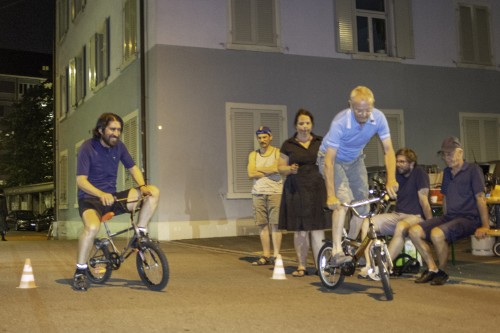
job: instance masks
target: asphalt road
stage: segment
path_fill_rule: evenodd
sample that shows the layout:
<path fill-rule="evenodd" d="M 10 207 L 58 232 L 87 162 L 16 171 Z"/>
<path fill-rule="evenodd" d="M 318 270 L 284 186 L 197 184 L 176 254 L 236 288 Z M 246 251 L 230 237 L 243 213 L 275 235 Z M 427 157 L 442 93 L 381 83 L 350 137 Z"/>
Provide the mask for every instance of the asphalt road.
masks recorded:
<path fill-rule="evenodd" d="M 500 274 L 500 257 L 483 257 L 473 258 L 464 250 L 457 253 L 458 264 L 450 270 L 451 281 L 444 286 L 416 285 L 412 275 L 391 280 L 394 293 L 394 301 L 386 301 L 380 283 L 349 277 L 339 289 L 331 292 L 323 288 L 318 277 L 312 274 L 303 278 L 294 278 L 290 275 L 296 264 L 293 260 L 293 245 L 284 241 L 283 252 L 287 280 L 271 280 L 273 269 L 269 266 L 254 267 L 249 263 L 258 253 L 258 237 L 248 237 L 162 242 L 161 246 L 167 254 L 170 266 L 170 282 L 163 292 L 151 292 L 142 285 L 135 269 L 135 260 L 128 259 L 106 285 L 94 285 L 85 293 L 73 291 L 70 286 L 76 255 L 77 241 L 39 240 L 43 235 L 25 235 L 20 241 L 12 234 L 9 241 L 0 243 L 0 298 L 2 302 L 0 332 L 205 332 L 338 332 L 349 330 L 360 332 L 495 332 L 499 328 Z M 31 289 L 18 289 L 26 258 L 31 260 L 36 287 Z"/>

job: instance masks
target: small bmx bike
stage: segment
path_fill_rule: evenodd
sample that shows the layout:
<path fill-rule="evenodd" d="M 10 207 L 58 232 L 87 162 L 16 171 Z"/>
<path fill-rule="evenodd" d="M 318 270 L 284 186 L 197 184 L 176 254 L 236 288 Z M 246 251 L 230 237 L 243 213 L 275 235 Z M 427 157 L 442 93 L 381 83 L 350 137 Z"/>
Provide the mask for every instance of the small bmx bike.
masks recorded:
<path fill-rule="evenodd" d="M 352 276 L 355 271 L 357 263 L 368 247 L 371 266 L 368 270 L 370 277 L 375 280 L 381 280 L 387 301 L 393 299 L 393 292 L 390 283 L 390 273 L 392 269 L 392 262 L 384 239 L 377 236 L 374 226 L 371 218 L 380 211 L 379 204 L 385 200 L 386 193 L 382 192 L 379 197 L 372 198 L 350 203 L 343 203 L 342 205 L 349 208 L 356 216 L 363 219 L 368 218 L 369 224 L 369 229 L 367 235 L 360 243 L 348 238 L 345 229 L 342 243 L 342 247 L 345 254 L 353 259 L 336 267 L 333 263 L 333 246 L 331 241 L 326 241 L 319 252 L 318 259 L 318 272 L 322 285 L 329 289 L 334 289 L 342 284 L 346 276 Z M 361 215 L 355 208 L 370 204 L 370 212 L 366 215 Z"/>
<path fill-rule="evenodd" d="M 130 227 L 114 233 L 111 232 L 107 223 L 114 215 L 113 211 L 102 216 L 101 221 L 104 225 L 106 230 L 106 237 L 95 239 L 93 248 L 88 261 L 88 267 L 87 276 L 92 283 L 99 284 L 103 284 L 110 279 L 113 270 L 119 269 L 122 263 L 132 254 L 136 253 L 136 265 L 139 276 L 142 281 L 147 288 L 154 291 L 161 291 L 167 286 L 169 279 L 169 268 L 167 259 L 158 242 L 151 239 L 140 231 L 134 221 L 134 215 L 140 209 L 134 209 L 130 214 Z M 125 248 L 121 251 L 118 250 L 113 240 L 114 237 L 131 231 L 133 232 Z M 139 207 L 145 197 L 144 196 L 137 201 Z"/>

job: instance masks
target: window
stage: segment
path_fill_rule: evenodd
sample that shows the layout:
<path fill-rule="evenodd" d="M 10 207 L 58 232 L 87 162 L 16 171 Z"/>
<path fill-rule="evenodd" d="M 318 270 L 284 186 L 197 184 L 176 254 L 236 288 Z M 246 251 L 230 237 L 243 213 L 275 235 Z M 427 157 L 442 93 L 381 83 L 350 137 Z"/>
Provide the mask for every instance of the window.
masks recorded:
<path fill-rule="evenodd" d="M 464 147 L 465 159 L 470 162 L 488 162 L 500 159 L 500 114 L 472 113 L 460 113 L 461 133 L 462 143 Z"/>
<path fill-rule="evenodd" d="M 110 45 L 109 38 L 110 20 L 109 16 L 99 31 L 93 35 L 90 41 L 89 58 L 89 81 L 91 89 L 99 88 L 101 83 L 102 83 L 109 77 L 110 69 Z"/>
<path fill-rule="evenodd" d="M 76 62 L 75 58 L 72 58 L 69 63 L 68 74 L 68 82 L 69 98 L 70 106 L 72 107 L 76 107 L 77 102 L 76 97 Z"/>
<path fill-rule="evenodd" d="M 57 4 L 58 36 L 60 41 L 65 35 L 68 29 L 69 25 L 69 12 L 68 1 L 70 0 L 58 0 Z"/>
<path fill-rule="evenodd" d="M 490 20 L 489 10 L 487 7 L 471 5 L 460 4 L 458 10 L 459 16 L 458 20 L 459 24 L 459 35 L 460 57 L 460 62 L 464 64 L 473 64 L 491 66 L 493 59 L 491 47 Z"/>
<path fill-rule="evenodd" d="M 77 16 L 82 12 L 85 6 L 86 2 L 86 0 L 72 0 L 71 3 L 71 17 L 73 21 L 74 21 Z"/>
<path fill-rule="evenodd" d="M 387 0 L 335 0 L 336 35 L 338 52 L 372 56 L 376 55 L 385 57 L 414 58 L 412 21 L 411 18 L 411 0 L 385 1 Z"/>
<path fill-rule="evenodd" d="M 59 208 L 67 208 L 68 202 L 68 150 L 62 150 L 59 155 L 59 174 L 58 185 L 59 197 L 58 195 L 59 201 Z"/>
<path fill-rule="evenodd" d="M 122 139 L 134 161 L 139 165 L 139 128 L 138 111 L 134 111 L 129 115 L 123 118 L 124 123 L 124 127 L 122 133 Z M 128 170 L 125 170 L 124 174 L 123 187 L 124 189 L 128 189 L 136 186 L 134 181 Z"/>
<path fill-rule="evenodd" d="M 82 50 L 78 56 L 70 60 L 69 64 L 68 75 L 68 82 L 69 98 L 71 107 L 75 107 L 82 102 L 85 96 L 86 92 L 85 65 L 86 61 L 85 50 L 84 46 Z"/>
<path fill-rule="evenodd" d="M 81 140 L 75 144 L 75 166 L 79 165 L 78 164 L 78 159 L 79 151 L 81 146 L 84 142 L 84 140 Z M 74 207 L 77 208 L 78 208 L 78 186 L 75 181 L 75 200 Z M 75 169 L 75 175 L 76 173 L 76 167 Z M 75 178 L 76 180 L 76 175 Z"/>
<path fill-rule="evenodd" d="M 259 147 L 255 137 L 255 132 L 259 126 L 268 126 L 271 130 L 273 134 L 272 146 L 280 147 L 282 142 L 287 138 L 286 119 L 286 106 L 280 105 L 243 104 L 235 103 L 226 103 L 227 148 L 228 184 L 227 198 L 251 198 L 251 190 L 253 182 L 248 178 L 247 167 L 249 153 Z"/>
<path fill-rule="evenodd" d="M 388 122 L 391 133 L 391 138 L 393 146 L 395 152 L 399 149 L 405 146 L 404 135 L 404 114 L 402 110 L 383 110 L 384 113 Z M 384 153 L 382 144 L 378 136 L 376 134 L 365 147 L 364 152 L 366 156 L 365 161 L 365 165 L 368 167 L 381 166 L 385 166 Z"/>
<path fill-rule="evenodd" d="M 278 0 L 229 0 L 230 9 L 229 12 L 231 16 L 230 19 L 228 48 L 261 51 L 280 51 L 280 45 L 278 29 L 279 25 L 278 14 Z"/>
<path fill-rule="evenodd" d="M 69 66 L 64 69 L 64 70 L 63 74 L 59 77 L 59 82 L 60 82 L 59 86 L 60 110 L 59 119 L 61 119 L 65 118 L 65 117 L 69 111 L 69 99 L 68 97 L 69 93 L 68 89 L 69 83 L 68 85 L 69 71 Z"/>
<path fill-rule="evenodd" d="M 128 62 L 136 57 L 138 37 L 137 32 L 137 0 L 126 0 L 124 5 L 123 14 L 123 29 L 124 27 L 123 36 L 123 58 L 124 62 Z"/>

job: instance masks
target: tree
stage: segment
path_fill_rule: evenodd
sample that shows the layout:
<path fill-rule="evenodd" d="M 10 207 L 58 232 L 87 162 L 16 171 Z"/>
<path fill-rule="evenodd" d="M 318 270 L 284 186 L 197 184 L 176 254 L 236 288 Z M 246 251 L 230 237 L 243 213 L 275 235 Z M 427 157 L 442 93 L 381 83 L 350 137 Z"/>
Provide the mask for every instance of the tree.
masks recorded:
<path fill-rule="evenodd" d="M 14 104 L 11 112 L 5 115 L 2 121 L 3 134 L 0 140 L 0 147 L 3 152 L 0 166 L 7 177 L 6 186 L 19 186 L 53 181 L 53 149 L 54 123 L 52 85 L 48 80 L 43 83 L 28 89 L 20 102 Z"/>

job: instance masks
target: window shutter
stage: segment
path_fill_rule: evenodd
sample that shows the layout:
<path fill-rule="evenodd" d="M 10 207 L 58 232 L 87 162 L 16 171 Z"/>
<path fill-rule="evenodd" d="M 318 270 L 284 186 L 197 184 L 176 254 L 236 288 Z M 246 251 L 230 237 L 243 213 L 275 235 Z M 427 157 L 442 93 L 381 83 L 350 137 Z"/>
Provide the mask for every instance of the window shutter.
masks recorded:
<path fill-rule="evenodd" d="M 233 171 L 233 189 L 235 193 L 250 193 L 252 186 L 252 180 L 249 179 L 247 171 L 248 155 L 254 148 L 254 113 L 250 110 L 235 110 L 232 115 L 232 135 L 233 149 L 232 154 L 234 170 Z"/>
<path fill-rule="evenodd" d="M 137 164 L 139 160 L 138 137 L 138 116 L 134 114 L 133 116 L 128 119 L 124 119 L 123 137 L 123 142 L 127 148 L 131 156 L 136 163 Z M 134 181 L 128 170 L 124 170 L 124 189 L 128 189 L 134 187 L 135 185 Z"/>
<path fill-rule="evenodd" d="M 66 150 L 61 152 L 60 156 L 59 165 L 59 182 L 58 186 L 59 192 L 59 205 L 64 206 L 68 205 L 68 154 Z"/>
<path fill-rule="evenodd" d="M 257 42 L 259 45 L 276 46 L 276 34 L 274 20 L 275 10 L 274 5 L 275 1 L 263 0 L 256 0 L 257 32 Z"/>
<path fill-rule="evenodd" d="M 490 41 L 490 17 L 488 9 L 483 7 L 475 7 L 475 24 L 477 29 L 475 36 L 477 41 L 478 57 L 478 64 L 491 65 L 492 63 L 492 57 Z"/>
<path fill-rule="evenodd" d="M 478 114 L 478 115 L 461 116 L 463 132 L 462 133 L 464 149 L 465 153 L 464 154 L 465 159 L 470 162 L 486 162 L 500 159 L 500 117 L 493 117 L 486 115 L 482 116 Z"/>
<path fill-rule="evenodd" d="M 337 51 L 343 53 L 354 53 L 354 18 L 354 2 L 351 0 L 335 0 L 335 16 L 337 28 L 336 30 L 337 36 Z"/>
<path fill-rule="evenodd" d="M 394 24 L 395 28 L 396 50 L 397 56 L 403 58 L 415 58 L 414 50 L 413 35 L 412 15 L 411 10 L 411 0 L 399 0 L 394 2 Z"/>
<path fill-rule="evenodd" d="M 459 11 L 459 23 L 460 45 L 460 49 L 462 62 L 470 63 L 474 61 L 473 30 L 472 13 L 472 8 L 467 6 L 460 6 Z"/>
<path fill-rule="evenodd" d="M 404 137 L 403 118 L 403 114 L 397 113 L 387 113 L 385 115 L 390 129 L 391 135 L 391 139 L 393 146 L 395 152 L 404 146 Z M 367 167 L 372 166 L 385 166 L 384 152 L 382 143 L 376 134 L 365 147 L 363 151 L 366 156 L 365 160 L 365 164 Z"/>
<path fill-rule="evenodd" d="M 228 129 L 230 135 L 228 137 L 228 196 L 243 198 L 249 197 L 253 184 L 253 180 L 249 179 L 247 169 L 248 161 L 248 157 L 251 152 L 259 147 L 255 134 L 256 129 L 260 126 L 266 126 L 271 129 L 273 137 L 272 145 L 279 148 L 286 137 L 286 122 L 285 120 L 286 108 L 281 106 L 244 104 L 227 103 L 227 110 L 230 123 Z"/>
<path fill-rule="evenodd" d="M 253 39 L 252 36 L 252 17 L 251 15 L 252 11 L 251 0 L 233 0 L 232 10 L 233 26 L 232 37 L 234 43 L 247 44 L 251 44 Z"/>

